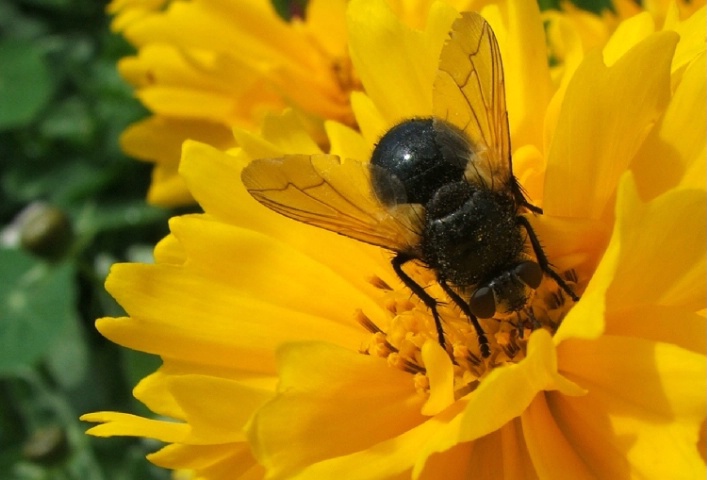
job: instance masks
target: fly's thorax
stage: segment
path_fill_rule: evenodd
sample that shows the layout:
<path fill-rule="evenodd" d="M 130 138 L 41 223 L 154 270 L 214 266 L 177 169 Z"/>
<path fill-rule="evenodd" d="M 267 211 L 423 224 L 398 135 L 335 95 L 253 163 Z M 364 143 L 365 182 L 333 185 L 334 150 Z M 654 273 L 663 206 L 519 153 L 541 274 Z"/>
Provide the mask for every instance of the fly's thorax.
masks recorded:
<path fill-rule="evenodd" d="M 516 264 L 524 249 L 524 240 L 516 223 L 517 207 L 512 197 L 501 192 L 495 192 L 480 186 L 461 181 L 446 185 L 437 191 L 427 206 L 425 227 L 422 237 L 423 259 L 427 265 L 439 271 L 441 277 L 458 286 L 468 286 L 488 282 L 510 267 Z"/>
<path fill-rule="evenodd" d="M 374 149 L 371 159 L 371 180 L 374 193 L 382 204 L 388 206 L 404 203 L 427 204 L 436 191 L 444 185 L 463 179 L 468 159 L 471 153 L 468 141 L 460 131 L 452 130 L 451 126 L 442 120 L 430 118 L 415 118 L 398 124 L 383 135 Z"/>

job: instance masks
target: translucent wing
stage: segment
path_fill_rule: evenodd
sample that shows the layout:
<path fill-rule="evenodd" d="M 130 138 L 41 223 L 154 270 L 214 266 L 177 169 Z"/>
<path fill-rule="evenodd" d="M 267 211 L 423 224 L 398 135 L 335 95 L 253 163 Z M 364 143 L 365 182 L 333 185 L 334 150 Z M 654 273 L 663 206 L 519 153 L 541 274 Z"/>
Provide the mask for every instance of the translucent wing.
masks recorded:
<path fill-rule="evenodd" d="M 372 191 L 369 164 L 351 160 L 342 161 L 337 155 L 291 155 L 280 158 L 256 160 L 250 163 L 242 172 L 242 180 L 249 193 L 258 201 L 269 208 L 290 218 L 338 233 L 354 239 L 396 251 L 412 253 L 416 252 L 422 225 L 422 206 L 405 204 L 390 208 L 383 206 Z"/>
<path fill-rule="evenodd" d="M 446 120 L 460 128 L 469 136 L 478 154 L 467 170 L 467 179 L 474 181 L 473 175 L 495 189 L 503 188 L 511 181 L 512 173 L 509 133 L 505 98 L 503 65 L 496 38 L 489 24 L 479 14 L 466 12 L 453 25 L 449 39 L 443 48 L 434 87 L 434 115 Z"/>

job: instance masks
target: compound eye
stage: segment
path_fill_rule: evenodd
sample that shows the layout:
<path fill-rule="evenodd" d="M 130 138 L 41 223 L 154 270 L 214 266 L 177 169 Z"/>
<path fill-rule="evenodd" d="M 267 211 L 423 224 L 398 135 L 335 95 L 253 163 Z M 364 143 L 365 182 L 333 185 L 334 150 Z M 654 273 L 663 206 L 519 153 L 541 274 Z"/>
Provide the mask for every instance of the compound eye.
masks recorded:
<path fill-rule="evenodd" d="M 520 279 L 524 283 L 529 287 L 533 289 L 538 288 L 542 280 L 543 272 L 537 263 L 529 261 L 527 261 L 515 266 L 514 272 Z"/>
<path fill-rule="evenodd" d="M 481 287 L 473 294 L 470 300 L 469 305 L 471 311 L 476 317 L 484 319 L 493 317 L 496 312 L 495 299 L 492 289 L 488 287 Z"/>

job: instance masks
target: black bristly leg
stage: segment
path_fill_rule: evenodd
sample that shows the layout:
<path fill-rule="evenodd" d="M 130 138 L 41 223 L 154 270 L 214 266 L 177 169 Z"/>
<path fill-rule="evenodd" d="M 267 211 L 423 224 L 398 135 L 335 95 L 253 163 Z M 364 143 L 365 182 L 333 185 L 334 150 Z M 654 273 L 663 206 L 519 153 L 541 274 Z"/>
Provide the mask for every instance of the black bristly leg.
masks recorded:
<path fill-rule="evenodd" d="M 536 206 L 530 203 L 526 198 L 522 187 L 515 176 L 511 176 L 511 180 L 510 187 L 512 191 L 517 203 L 531 212 L 535 214 L 543 214 L 542 208 Z"/>
<path fill-rule="evenodd" d="M 424 288 L 417 283 L 408 275 L 402 269 L 402 265 L 410 261 L 415 260 L 415 258 L 402 253 L 397 253 L 391 262 L 395 272 L 405 285 L 429 308 L 432 313 L 437 331 L 439 344 L 446 350 L 446 344 L 441 319 L 437 310 L 438 301 L 424 290 Z"/>
<path fill-rule="evenodd" d="M 526 200 L 525 200 L 520 204 L 524 207 L 533 213 L 539 215 L 543 214 L 543 209 L 534 205 L 533 205 Z"/>
<path fill-rule="evenodd" d="M 539 265 L 541 269 L 557 283 L 560 288 L 566 292 L 571 299 L 575 302 L 579 301 L 579 298 L 559 275 L 550 266 L 550 264 L 543 250 L 539 240 L 527 218 L 518 215 L 517 220 L 518 224 L 524 227 L 528 235 Z"/>
<path fill-rule="evenodd" d="M 490 355 L 490 348 L 488 344 L 488 339 L 476 316 L 472 314 L 467 303 L 442 279 L 438 279 L 438 282 L 449 297 L 462 311 L 470 320 L 476 331 L 481 353 L 484 358 L 488 358 Z"/>

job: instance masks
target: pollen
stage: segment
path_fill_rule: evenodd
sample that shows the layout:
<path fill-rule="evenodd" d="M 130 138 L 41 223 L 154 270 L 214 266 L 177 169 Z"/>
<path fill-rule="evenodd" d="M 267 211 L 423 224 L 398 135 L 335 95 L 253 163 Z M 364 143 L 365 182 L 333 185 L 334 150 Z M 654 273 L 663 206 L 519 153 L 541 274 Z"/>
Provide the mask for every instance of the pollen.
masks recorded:
<path fill-rule="evenodd" d="M 420 267 L 413 273 L 421 285 L 426 285 L 425 290 L 439 301 L 438 308 L 442 321 L 445 334 L 445 347 L 454 367 L 455 397 L 460 398 L 476 389 L 482 379 L 495 368 L 520 361 L 525 358 L 528 339 L 534 330 L 542 328 L 554 334 L 574 303 L 553 280 L 545 279 L 525 309 L 505 318 L 479 319 L 488 339 L 491 353 L 487 358 L 482 357 L 477 335 L 469 319 L 450 301 L 428 271 Z M 387 325 L 377 325 L 362 311 L 356 312 L 356 320 L 372 335 L 359 351 L 364 354 L 385 358 L 389 366 L 400 369 L 411 374 L 411 380 L 416 390 L 422 394 L 429 394 L 429 382 L 421 352 L 423 344 L 430 340 L 437 341 L 437 333 L 433 316 L 426 306 L 402 286 L 392 287 L 378 277 L 373 277 L 368 281 L 380 291 L 380 303 L 389 314 Z M 568 285 L 579 292 L 584 288 L 573 269 L 561 274 Z"/>

